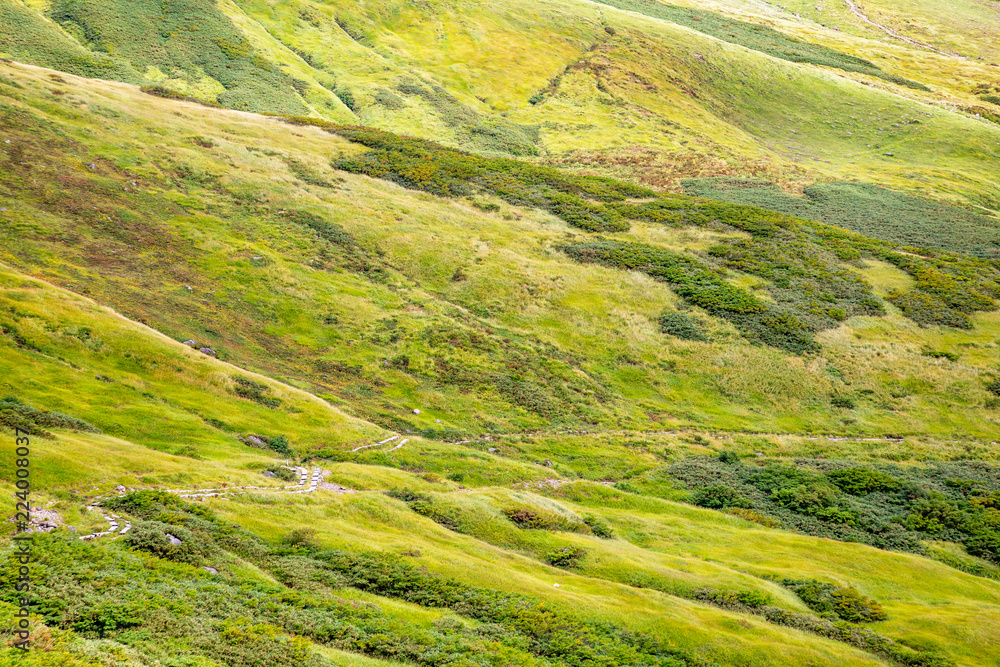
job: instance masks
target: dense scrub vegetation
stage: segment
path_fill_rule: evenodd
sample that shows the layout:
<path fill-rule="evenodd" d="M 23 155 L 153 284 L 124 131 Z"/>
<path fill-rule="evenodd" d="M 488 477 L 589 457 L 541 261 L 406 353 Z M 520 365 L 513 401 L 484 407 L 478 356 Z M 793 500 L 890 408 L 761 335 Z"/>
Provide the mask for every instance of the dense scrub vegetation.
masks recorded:
<path fill-rule="evenodd" d="M 372 149 L 358 157 L 342 159 L 334 163 L 335 168 L 393 181 L 405 186 L 444 196 L 464 196 L 479 190 L 495 195 L 514 205 L 542 208 L 565 220 L 571 225 L 590 231 L 623 231 L 629 227 L 618 211 L 597 203 L 619 201 L 629 197 L 645 197 L 654 194 L 647 189 L 601 177 L 581 176 L 506 158 L 486 158 L 447 148 L 429 141 L 400 136 L 371 128 L 338 126 L 309 119 L 289 119 L 293 122 L 316 124 Z"/>
<path fill-rule="evenodd" d="M 866 543 L 880 548 L 925 553 L 921 540 L 945 540 L 963 544 L 970 554 L 1000 565 L 1000 468 L 981 462 L 934 463 L 919 467 L 883 466 L 875 468 L 828 460 L 798 460 L 796 464 L 727 462 L 705 457 L 692 457 L 671 465 L 667 473 L 693 491 L 692 502 L 715 510 L 731 507 L 749 508 L 778 518 L 784 527 L 813 535 Z"/>
<path fill-rule="evenodd" d="M 765 209 L 673 195 L 656 196 L 648 190 L 609 179 L 571 174 L 508 159 L 479 157 L 430 142 L 366 128 L 340 126 L 312 119 L 288 118 L 289 122 L 319 126 L 373 149 L 359 156 L 336 161 L 334 167 L 388 180 L 443 196 L 465 196 L 482 189 L 515 205 L 545 208 L 570 224 L 590 232 L 621 232 L 629 229 L 631 219 L 674 226 L 694 226 L 745 231 L 751 238 L 728 239 L 711 247 L 702 261 L 641 244 L 604 240 L 564 247 L 576 259 L 643 271 L 670 284 L 684 299 L 734 323 L 750 340 L 798 353 L 816 350 L 813 334 L 855 315 L 882 315 L 885 311 L 865 280 L 841 264 L 869 257 L 889 261 L 915 278 L 914 290 L 890 294 L 888 299 L 918 324 L 970 328 L 969 314 L 995 308 L 994 296 L 1000 296 L 1000 270 L 987 260 L 907 248 L 902 253 L 896 245 Z M 709 269 L 704 262 L 765 278 L 777 306 L 767 306 L 747 291 L 730 285 Z M 644 203 L 625 200 L 646 197 Z"/>
<path fill-rule="evenodd" d="M 713 37 L 789 61 L 830 67 L 880 78 L 904 86 L 921 90 L 929 90 L 926 86 L 899 76 L 887 73 L 871 62 L 822 45 L 806 42 L 785 34 L 771 27 L 739 20 L 707 10 L 666 4 L 653 0 L 597 0 L 602 4 L 672 22 L 709 35 Z"/>
<path fill-rule="evenodd" d="M 905 246 L 988 257 L 1000 257 L 1000 220 L 955 207 L 933 202 L 890 190 L 872 184 L 839 182 L 814 184 L 803 189 L 802 198 L 786 194 L 774 183 L 757 179 L 708 178 L 681 181 L 685 189 L 691 195 L 738 204 L 755 206 L 847 229 L 869 237 Z"/>
<path fill-rule="evenodd" d="M 407 490 L 394 490 L 388 494 L 408 503 L 411 509 L 449 529 L 507 548 L 515 548 L 551 566 L 578 571 L 582 574 L 601 577 L 639 588 L 647 588 L 738 612 L 761 616 L 772 622 L 840 641 L 886 657 L 905 665 L 946 666 L 952 663 L 936 653 L 915 651 L 858 624 L 884 619 L 885 615 L 878 603 L 859 594 L 855 589 L 810 581 L 783 580 L 779 582 L 795 591 L 817 615 L 797 613 L 775 605 L 771 594 L 757 590 L 736 590 L 694 586 L 665 576 L 655 569 L 631 566 L 623 570 L 601 566 L 609 557 L 596 546 L 564 545 L 541 540 L 537 534 L 522 541 L 505 534 L 488 512 L 452 501 L 441 495 L 431 496 Z M 519 528 L 540 531 L 570 531 L 588 534 L 587 527 L 600 526 L 599 521 L 578 521 L 535 507 L 508 507 L 501 507 L 501 513 Z M 751 507 L 752 503 L 723 485 L 700 490 L 694 497 L 697 503 L 713 508 Z M 613 537 L 599 527 L 592 532 L 596 537 Z"/>
<path fill-rule="evenodd" d="M 811 332 L 795 313 L 775 308 L 766 304 L 748 291 L 730 284 L 720 275 L 702 262 L 649 245 L 625 242 L 598 241 L 565 246 L 562 250 L 579 261 L 594 262 L 619 268 L 640 270 L 670 285 L 673 290 L 691 304 L 699 306 L 713 315 L 730 320 L 752 341 L 771 345 L 795 353 L 814 351 L 819 348 L 811 337 Z"/>

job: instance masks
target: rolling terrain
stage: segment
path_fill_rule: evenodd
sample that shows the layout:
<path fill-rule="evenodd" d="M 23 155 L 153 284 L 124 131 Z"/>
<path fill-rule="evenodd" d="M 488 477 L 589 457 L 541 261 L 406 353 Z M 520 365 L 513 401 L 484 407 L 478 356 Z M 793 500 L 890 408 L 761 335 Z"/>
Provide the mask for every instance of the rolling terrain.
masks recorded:
<path fill-rule="evenodd" d="M 32 651 L 0 648 L 0 664 L 97 666 L 558 665 L 997 665 L 1000 618 L 1000 58 L 992 35 L 1000 5 L 984 0 L 906 8 L 888 3 L 612 0 L 364 2 L 297 0 L 0 0 L 0 503 L 15 516 L 16 433 L 29 433 L 34 537 Z M 13 627 L 17 570 L 13 521 L 5 523 L 0 616 Z"/>

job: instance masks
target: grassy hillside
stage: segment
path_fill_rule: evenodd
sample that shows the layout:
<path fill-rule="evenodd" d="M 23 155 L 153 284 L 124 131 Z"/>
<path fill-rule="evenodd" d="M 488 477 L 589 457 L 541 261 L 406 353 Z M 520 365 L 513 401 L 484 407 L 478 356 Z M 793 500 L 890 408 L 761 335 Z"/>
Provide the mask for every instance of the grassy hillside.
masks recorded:
<path fill-rule="evenodd" d="M 781 191 L 774 183 L 760 180 L 715 178 L 711 179 L 691 179 L 682 183 L 689 194 L 712 199 L 758 206 L 852 230 L 862 234 L 912 247 L 950 251 L 987 257 L 994 256 L 1000 251 L 1000 225 L 996 219 L 953 207 L 945 206 L 868 184 L 844 183 L 818 184 L 804 188 L 800 198 Z"/>
<path fill-rule="evenodd" d="M 3 0 L 8 35 L 0 39 L 3 49 L 21 60 L 82 74 L 159 86 L 236 109 L 302 113 L 338 122 L 352 121 L 488 153 L 528 156 L 642 180 L 658 188 L 674 188 L 685 175 L 763 176 L 794 184 L 824 179 L 859 179 L 933 198 L 995 208 L 1000 192 L 988 164 L 996 158 L 1000 129 L 988 120 L 1000 112 L 989 100 L 997 82 L 991 60 L 959 60 L 902 42 L 889 47 L 867 30 L 856 36 L 777 9 L 733 1 L 696 9 L 643 0 L 598 3 L 570 0 L 542 6 L 526 1 L 439 3 L 420 8 L 394 2 L 372 5 L 304 0 L 266 2 L 111 3 Z"/>
<path fill-rule="evenodd" d="M 1000 617 L 1000 176 L 1000 84 L 995 75 L 986 0 L 957 0 L 952 31 L 938 5 L 912 13 L 874 1 L 859 9 L 897 37 L 837 4 L 625 0 L 358 2 L 335 0 L 0 0 L 0 507 L 16 516 L 17 434 L 28 434 L 34 519 L 32 652 L 20 656 L 3 635 L 0 664 L 89 667 L 657 666 L 886 665 L 945 667 L 997 665 Z M 0 525 L 0 620 L 14 627 L 19 571 L 12 519 Z"/>
<path fill-rule="evenodd" d="M 821 272 L 799 276 L 794 265 L 767 268 L 772 247 L 789 233 L 755 213 L 698 208 L 697 200 L 667 199 L 662 206 L 590 203 L 571 193 L 545 195 L 554 214 L 514 207 L 488 190 L 455 198 L 415 192 L 330 168 L 330 157 L 362 159 L 363 146 L 316 128 L 184 105 L 118 86 L 52 82 L 50 74 L 17 68 L 19 83 L 4 114 L 14 169 L 6 172 L 7 262 L 82 293 L 91 295 L 179 340 L 196 340 L 226 360 L 280 377 L 390 428 L 468 434 L 574 424 L 642 428 L 700 424 L 714 428 L 796 432 L 925 433 L 988 438 L 995 428 L 991 381 L 995 316 L 991 311 L 987 266 L 921 260 L 889 252 L 896 265 L 880 269 L 884 250 L 804 230 L 804 262 L 822 258 Z M 681 256 L 754 308 L 785 310 L 806 324 L 802 336 L 821 331 L 818 362 L 795 358 L 775 348 L 748 345 L 738 331 L 782 331 L 784 319 L 743 326 L 740 314 L 672 283 L 690 306 L 652 279 L 578 263 L 561 248 L 594 240 L 570 225 L 581 213 L 631 228 L 616 233 L 617 243 L 646 243 Z M 709 342 L 688 341 L 659 332 L 662 313 L 691 307 Z M 834 274 L 888 314 L 873 317 L 815 291 Z M 982 301 L 969 301 L 969 291 L 947 292 L 968 271 L 984 282 Z M 929 327 L 920 313 L 971 329 Z M 854 410 L 830 402 L 836 395 L 854 396 Z M 928 355 L 927 350 L 956 354 L 955 362 Z M 898 303 L 916 322 L 901 317 L 891 304 Z"/>
<path fill-rule="evenodd" d="M 619 652 L 637 644 L 627 635 L 613 646 L 600 639 L 614 627 L 661 638 L 667 660 L 648 664 L 700 664 L 713 660 L 778 664 L 789 655 L 836 664 L 875 664 L 874 659 L 839 642 L 762 620 L 760 614 L 800 613 L 792 627 L 811 627 L 809 607 L 761 574 L 830 577 L 876 596 L 849 544 L 823 543 L 834 569 L 824 574 L 793 562 L 746 575 L 746 567 L 659 546 L 651 539 L 677 522 L 698 524 L 702 540 L 720 544 L 774 539 L 777 534 L 740 519 L 593 486 L 560 486 L 555 500 L 517 487 L 563 477 L 555 471 L 488 452 L 415 440 L 390 457 L 368 463 L 328 463 L 330 480 L 359 493 L 321 490 L 312 496 L 270 496 L 263 492 L 190 506 L 162 496 L 111 507 L 132 517 L 133 531 L 128 538 L 82 543 L 65 529 L 39 541 L 40 565 L 35 572 L 49 630 L 33 664 L 105 664 L 116 653 L 142 663 L 199 654 L 219 664 L 368 664 L 332 651 L 313 652 L 315 644 L 427 664 L 446 647 L 450 655 L 519 655 L 524 664 L 570 664 L 536 643 L 526 645 L 516 636 L 527 631 L 513 620 L 416 594 L 416 579 L 387 555 L 404 551 L 403 558 L 458 579 L 459 589 L 545 601 L 553 613 L 593 628 L 588 644 Z M 5 339 L 5 373 L 23 403 L 52 406 L 105 433 L 51 427 L 33 446 L 35 502 L 81 532 L 101 527 L 84 500 L 119 484 L 156 489 L 245 484 L 274 485 L 259 475 L 274 457 L 237 441 L 241 432 L 269 433 L 270 415 L 279 410 L 291 441 L 318 437 L 333 446 L 347 438 L 377 438 L 376 431 L 345 418 L 303 392 L 258 378 L 282 404 L 274 409 L 258 406 L 216 383 L 233 369 L 79 298 L 6 269 L 4 297 L 37 332 L 20 344 Z M 893 561 L 879 572 L 932 569 L 949 597 L 962 603 L 952 612 L 937 612 L 944 628 L 953 613 L 976 613 L 989 628 L 997 594 L 971 577 L 916 558 L 872 553 L 866 557 Z M 958 656 L 989 651 L 989 643 L 928 644 L 920 630 L 904 621 L 926 605 L 918 595 L 887 606 L 893 624 L 875 629 L 921 650 Z M 459 535 L 412 513 L 405 503 L 379 492 L 407 487 L 459 517 Z M 504 508 L 531 509 L 542 516 L 561 516 L 569 531 L 518 528 L 497 511 Z M 199 612 L 176 607 L 186 622 L 165 627 L 147 596 L 169 601 L 180 595 Z M 548 554 L 574 545 L 587 550 L 583 562 L 566 570 L 543 563 Z M 200 599 L 231 587 L 241 589 L 240 603 L 209 611 Z M 785 534 L 792 553 L 815 560 L 816 539 Z M 56 401 L 50 387 L 85 387 L 89 376 L 106 378 L 102 390 L 65 392 Z M 157 530 L 181 536 L 188 547 L 174 551 L 157 546 Z M 94 586 L 114 573 L 129 572 L 129 589 Z M 314 625 L 324 618 L 356 628 L 346 636 Z M 274 600 L 266 617 L 246 607 L 254 600 Z M 265 539 L 226 529 L 234 519 Z M 341 573 L 319 578 L 316 569 L 332 565 Z M 317 533 L 289 537 L 298 526 L 311 526 Z M 485 634 L 468 630 L 484 623 L 499 624 Z M 365 575 L 389 567 L 378 585 Z M 204 563 L 222 572 L 214 580 L 200 568 Z M 406 589 L 388 585 L 397 576 L 406 576 Z M 191 373 L 218 379 L 199 382 Z M 171 433 L 171 447 L 158 438 Z"/>

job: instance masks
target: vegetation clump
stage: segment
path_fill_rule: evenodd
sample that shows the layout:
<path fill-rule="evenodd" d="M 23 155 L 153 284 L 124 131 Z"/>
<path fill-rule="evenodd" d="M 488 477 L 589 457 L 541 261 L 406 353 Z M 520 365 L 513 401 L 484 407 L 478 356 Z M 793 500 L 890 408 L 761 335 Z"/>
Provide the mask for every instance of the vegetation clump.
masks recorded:
<path fill-rule="evenodd" d="M 260 404 L 273 409 L 281 406 L 281 400 L 275 397 L 268 395 L 271 389 L 268 385 L 261 383 L 239 376 L 232 376 L 232 380 L 234 384 L 233 393 L 240 397 Z"/>
<path fill-rule="evenodd" d="M 699 489 L 692 497 L 692 502 L 699 506 L 714 509 L 721 509 L 733 507 L 748 509 L 752 507 L 752 503 L 747 499 L 742 497 L 734 490 L 724 486 L 715 486 Z"/>
<path fill-rule="evenodd" d="M 576 568 L 587 553 L 587 549 L 580 547 L 572 546 L 570 547 L 563 547 L 547 553 L 544 558 L 545 562 L 552 566 L 570 569 Z"/>
<path fill-rule="evenodd" d="M 699 322 L 691 316 L 678 312 L 666 312 L 661 315 L 659 322 L 661 331 L 666 334 L 685 340 L 702 341 L 706 341 L 707 337 L 703 331 Z"/>
<path fill-rule="evenodd" d="M 556 513 L 532 508 L 521 507 L 503 508 L 502 513 L 513 523 L 520 528 L 554 531 L 564 531 L 590 533 L 591 529 L 585 522 L 571 519 Z"/>
<path fill-rule="evenodd" d="M 773 182 L 757 179 L 719 177 L 686 180 L 681 183 L 688 194 L 736 204 L 754 206 L 845 229 L 879 240 L 908 247 L 965 254 L 982 257 L 995 257 L 999 253 L 997 221 L 992 218 L 957 207 L 930 201 L 868 183 L 835 182 L 814 184 L 804 188 L 801 197 L 787 194 Z"/>
<path fill-rule="evenodd" d="M 82 420 L 57 411 L 46 411 L 37 409 L 23 402 L 15 396 L 5 396 L 0 399 L 0 425 L 10 429 L 18 429 L 28 434 L 50 438 L 54 436 L 46 429 L 52 428 L 94 433 L 101 433 L 100 429 Z"/>
<path fill-rule="evenodd" d="M 223 106 L 214 101 L 190 96 L 161 85 L 146 85 L 139 88 L 144 93 L 167 99 L 191 102 L 210 107 L 219 108 Z M 202 146 L 206 148 L 212 146 Z"/>
<path fill-rule="evenodd" d="M 225 89 L 215 99 L 207 101 L 243 111 L 300 114 L 307 110 L 299 99 L 292 77 L 285 74 L 254 48 L 227 16 L 212 3 L 201 0 L 179 0 L 165 4 L 156 0 L 110 0 L 99 3 L 57 0 L 50 11 L 51 18 L 93 49 L 125 62 L 132 72 L 148 72 L 152 67 L 168 71 L 194 89 L 205 75 Z M 148 92 L 174 97 L 179 94 L 155 83 Z M 135 73 L 125 80 L 140 78 Z"/>
<path fill-rule="evenodd" d="M 751 341 L 770 345 L 798 354 L 816 351 L 818 346 L 812 338 L 813 330 L 792 312 L 767 305 L 748 291 L 727 282 L 719 272 L 692 258 L 649 245 L 636 243 L 601 240 L 564 246 L 562 250 L 579 261 L 599 263 L 620 268 L 639 270 L 670 285 L 675 292 L 691 304 L 703 308 L 711 314 L 727 319 L 737 326 Z"/>
<path fill-rule="evenodd" d="M 877 492 L 895 492 L 902 486 L 900 481 L 883 472 L 859 467 L 830 471 L 826 476 L 833 484 L 846 493 L 859 496 Z"/>
<path fill-rule="evenodd" d="M 596 536 L 605 539 L 612 539 L 615 537 L 614 532 L 610 525 L 605 521 L 599 517 L 592 515 L 583 516 L 583 522 L 590 528 L 592 533 Z"/>
<path fill-rule="evenodd" d="M 854 587 L 845 587 L 813 580 L 794 580 L 786 578 L 779 581 L 782 585 L 796 593 L 810 609 L 826 618 L 843 620 L 854 623 L 865 623 L 886 620 L 888 616 L 878 602 L 862 595 Z"/>
<path fill-rule="evenodd" d="M 978 462 L 933 463 L 923 467 L 881 469 L 821 460 L 800 460 L 797 465 L 771 463 L 764 465 L 727 464 L 705 457 L 690 457 L 667 468 L 669 476 L 693 490 L 692 503 L 738 514 L 730 507 L 755 512 L 778 520 L 784 527 L 808 534 L 864 543 L 884 549 L 924 553 L 923 539 L 947 540 L 963 545 L 969 554 L 1000 565 L 1000 477 L 995 466 Z"/>
<path fill-rule="evenodd" d="M 273 545 L 237 527 L 217 520 L 209 511 L 163 492 L 139 492 L 106 501 L 109 509 L 130 514 L 139 531 L 125 540 L 82 541 L 68 530 L 39 535 L 33 543 L 36 610 L 48 627 L 74 631 L 84 638 L 106 638 L 126 643 L 142 662 L 203 660 L 243 667 L 308 667 L 316 664 L 309 642 L 344 650 L 426 666 L 501 667 L 512 664 L 540 667 L 570 667 L 592 663 L 681 667 L 702 663 L 652 636 L 584 619 L 561 607 L 527 596 L 475 587 L 410 566 L 391 554 L 320 550 L 309 529 L 293 531 Z M 448 609 L 491 630 L 487 633 L 466 631 L 466 624 L 438 624 L 432 630 L 399 621 L 376 606 L 342 599 L 335 593 L 346 586 L 436 609 Z M 201 564 L 237 557 L 276 578 L 281 584 L 239 574 L 208 574 Z M 0 578 L 16 577 L 20 565 L 10 552 L 0 562 Z M 12 589 L 2 594 L 4 602 L 17 601 Z M 124 578 L 128 587 L 106 585 Z"/>
<path fill-rule="evenodd" d="M 284 456 L 291 456 L 291 450 L 286 436 L 282 434 L 277 436 L 270 436 L 258 434 L 248 434 L 240 437 L 241 442 L 249 446 L 260 449 L 269 449 Z"/>
<path fill-rule="evenodd" d="M 272 466 L 264 469 L 265 471 L 271 473 L 276 478 L 286 482 L 294 482 L 298 480 L 298 476 L 295 471 L 283 466 Z"/>

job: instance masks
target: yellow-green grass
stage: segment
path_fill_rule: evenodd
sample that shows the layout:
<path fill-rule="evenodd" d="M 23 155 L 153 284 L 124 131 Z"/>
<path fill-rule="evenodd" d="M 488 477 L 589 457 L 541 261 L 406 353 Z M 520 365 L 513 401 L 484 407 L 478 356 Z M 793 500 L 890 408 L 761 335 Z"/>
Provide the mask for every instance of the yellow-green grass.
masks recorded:
<path fill-rule="evenodd" d="M 867 17 L 908 38 L 947 52 L 975 60 L 982 55 L 987 62 L 997 62 L 1000 56 L 997 46 L 997 10 L 991 3 L 977 0 L 958 0 L 954 2 L 931 0 L 924 2 L 886 2 L 878 0 L 870 0 L 859 4 Z M 903 45 L 901 41 L 873 28 L 854 17 L 843 3 L 823 3 L 823 13 L 816 13 L 817 4 L 795 0 L 784 4 L 788 9 L 802 13 L 805 18 L 826 20 L 831 14 L 837 14 L 846 26 L 851 24 L 863 27 L 866 32 L 888 43 Z"/>
<path fill-rule="evenodd" d="M 995 634 L 990 631 L 1000 615 L 1000 586 L 996 582 L 962 573 L 920 556 L 886 552 L 870 547 L 808 537 L 758 526 L 721 514 L 660 501 L 640 501 L 645 508 L 626 502 L 613 511 L 601 502 L 604 513 L 621 536 L 648 549 L 673 556 L 704 558 L 732 570 L 781 577 L 809 577 L 856 587 L 864 594 L 884 602 L 890 620 L 875 624 L 877 630 L 927 648 L 937 648 L 964 664 L 990 664 L 997 650 Z"/>
<path fill-rule="evenodd" d="M 759 664 L 786 664 L 782 659 L 813 660 L 821 664 L 880 664 L 875 660 L 843 645 L 763 623 L 752 617 L 744 617 L 649 590 L 637 589 L 552 568 L 526 557 L 450 531 L 412 513 L 398 501 L 367 493 L 325 500 L 322 505 L 285 502 L 281 505 L 243 507 L 240 502 L 210 505 L 223 516 L 236 519 L 256 532 L 277 538 L 297 521 L 307 521 L 318 530 L 317 539 L 325 546 L 353 550 L 420 551 L 411 561 L 477 586 L 528 594 L 572 608 L 588 618 L 608 621 L 633 629 L 653 632 L 684 648 L 711 652 L 724 662 L 751 660 Z"/>
<path fill-rule="evenodd" d="M 699 7 L 776 27 L 794 36 L 871 60 L 888 72 L 921 81 L 933 90 L 916 91 L 858 74 L 786 62 L 664 21 L 579 0 L 540 4 L 525 0 L 437 2 L 434 11 L 395 0 L 366 7 L 349 2 L 229 0 L 218 5 L 221 18 L 232 22 L 252 47 L 281 71 L 307 84 L 301 99 L 313 115 L 349 120 L 474 148 L 484 146 L 453 114 L 527 123 L 541 128 L 540 148 L 551 158 L 585 150 L 629 165 L 637 148 L 663 162 L 698 163 L 712 173 L 748 175 L 765 166 L 767 175 L 783 181 L 859 178 L 945 200 L 996 207 L 1000 194 L 988 164 L 996 159 L 997 127 L 960 111 L 978 102 L 971 86 L 997 78 L 989 56 L 990 28 L 977 28 L 995 9 L 979 0 L 964 0 L 955 5 L 959 26 L 951 22 L 952 10 L 939 1 L 921 10 L 919 22 L 938 36 L 946 34 L 987 54 L 986 60 L 952 58 L 894 40 L 854 18 L 843 3 L 792 3 L 786 9 L 738 0 L 689 3 Z M 403 107 L 395 110 L 375 101 L 407 78 L 439 85 L 456 99 L 446 111 L 415 95 L 402 95 Z M 350 90 L 358 102 L 353 113 L 329 89 Z M 904 116 L 916 116 L 924 124 L 897 132 L 890 126 Z M 527 101 L 570 67 L 539 105 Z M 200 84 L 187 77 L 170 83 L 190 93 Z M 642 178 L 641 160 L 621 172 Z M 671 188 L 685 174 L 674 174 L 658 185 Z M 33 0 L 29 5 L 44 13 L 52 2 Z M 870 11 L 893 14 L 899 10 L 874 4 Z"/>
<path fill-rule="evenodd" d="M 431 17 L 394 2 L 375 13 L 344 4 L 310 4 L 323 16 L 352 16 L 366 28 L 368 61 L 380 59 L 391 72 L 424 71 L 474 108 L 509 110 L 511 120 L 542 125 L 542 145 L 552 153 L 645 146 L 660 152 L 695 149 L 694 153 L 773 161 L 791 175 L 802 162 L 816 176 L 867 179 L 948 199 L 956 195 L 967 201 L 996 201 L 998 187 L 974 165 L 996 152 L 997 128 L 916 101 L 974 101 L 967 91 L 960 91 L 950 82 L 990 75 L 986 63 L 958 61 L 910 47 L 895 49 L 888 71 L 918 78 L 929 75 L 931 85 L 948 91 L 926 95 L 889 85 L 872 88 L 867 77 L 788 63 L 663 21 L 575 0 L 540 7 L 520 0 L 499 3 L 463 3 Z M 311 52 L 324 49 L 311 35 L 321 30 L 291 19 L 293 3 L 263 3 L 245 1 L 248 13 L 291 43 L 308 43 Z M 413 126 L 420 100 L 411 112 L 386 112 L 375 104 L 360 116 L 365 123 L 449 141 L 452 134 L 431 118 L 423 128 Z M 850 36 L 810 23 L 798 34 L 867 57 L 883 47 L 872 40 Z M 726 7 L 724 3 L 708 3 L 708 8 L 738 13 L 744 18 L 799 25 L 759 7 Z M 544 102 L 531 107 L 525 101 L 568 65 L 574 65 Z M 905 114 L 920 114 L 919 140 L 912 131 L 891 135 L 891 124 Z M 949 144 L 968 133 L 966 148 L 923 152 L 939 139 Z M 828 131 L 826 120 L 841 121 L 841 134 Z M 850 109 L 831 106 L 830 99 L 853 103 Z M 602 24 L 616 28 L 614 37 L 603 32 Z M 374 83 L 384 88 L 388 72 Z M 949 171 L 965 171 L 961 180 Z M 588 53 L 585 45 L 602 45 Z M 852 124 L 850 114 L 864 120 Z"/>
<path fill-rule="evenodd" d="M 337 667 L 402 667 L 407 664 L 394 661 L 376 659 L 335 649 L 329 647 L 317 646 L 314 651 Z"/>
<path fill-rule="evenodd" d="M 453 533 L 407 510 L 402 503 L 369 493 L 304 502 L 283 498 L 281 504 L 245 507 L 241 501 L 212 506 L 259 532 L 276 538 L 303 519 L 318 529 L 318 538 L 324 546 L 353 550 L 377 546 L 377 550 L 420 552 L 411 561 L 470 583 L 537 595 L 588 609 L 593 616 L 676 636 L 693 630 L 677 623 L 678 608 L 697 615 L 701 628 L 716 632 L 728 614 L 651 591 L 613 584 L 644 575 L 668 588 L 716 587 L 729 590 L 765 590 L 773 595 L 775 604 L 804 611 L 797 598 L 757 576 L 813 578 L 854 587 L 885 604 L 891 619 L 874 626 L 882 633 L 943 652 L 963 664 L 988 664 L 996 647 L 990 630 L 1000 616 L 1000 584 L 954 570 L 925 558 L 766 529 L 723 514 L 574 483 L 551 493 L 560 497 L 556 505 L 529 493 L 497 489 L 435 497 L 439 503 L 461 508 L 479 538 Z M 618 537 L 612 541 L 574 534 L 516 529 L 499 515 L 498 507 L 524 505 L 551 509 L 561 506 L 563 512 L 600 515 L 611 523 Z M 590 551 L 576 574 L 542 565 L 537 559 L 546 551 L 565 545 L 581 545 Z M 583 506 L 566 500 L 581 492 L 594 498 Z M 729 658 L 747 649 L 741 640 Z M 616 598 L 630 613 L 613 610 Z M 608 492 L 622 501 L 598 500 Z M 757 627 L 752 616 L 744 621 Z"/>
<path fill-rule="evenodd" d="M 569 238 L 585 238 L 551 215 L 504 206 L 496 213 L 483 213 L 464 200 L 448 200 L 329 169 L 328 158 L 361 149 L 315 128 L 291 127 L 270 119 L 145 96 L 126 85 L 71 78 L 72 94 L 60 98 L 45 92 L 52 86 L 46 70 L 3 64 L 26 88 L 12 104 L 48 119 L 91 149 L 86 162 L 58 152 L 51 167 L 76 175 L 89 173 L 89 161 L 102 157 L 118 167 L 101 166 L 109 179 L 131 189 L 129 179 L 142 178 L 140 192 L 101 199 L 102 206 L 139 209 L 152 228 L 148 233 L 170 247 L 146 248 L 109 236 L 98 228 L 77 226 L 64 244 L 70 219 L 28 198 L 4 199 L 5 259 L 30 273 L 93 296 L 183 341 L 191 337 L 215 346 L 226 359 L 276 376 L 363 415 L 392 415 L 421 428 L 454 427 L 476 431 L 478 416 L 489 411 L 504 430 L 544 427 L 538 416 L 487 391 L 467 392 L 431 380 L 437 356 L 480 373 L 494 373 L 502 359 L 492 351 L 426 345 L 421 336 L 432 326 L 468 332 L 488 324 L 501 337 L 547 342 L 580 360 L 573 376 L 606 383 L 612 400 L 594 408 L 605 427 L 640 429 L 682 426 L 772 432 L 902 433 L 994 438 L 996 412 L 983 408 L 989 396 L 982 387 L 994 365 L 990 357 L 1000 330 L 993 314 L 978 315 L 972 332 L 919 328 L 899 317 L 853 319 L 828 336 L 822 357 L 808 360 L 744 344 L 728 326 L 713 324 L 713 343 L 679 341 L 658 332 L 657 317 L 678 303 L 670 289 L 645 276 L 573 262 L 556 249 Z M 316 242 L 282 218 L 280 210 L 310 210 L 341 226 L 385 268 L 386 281 L 374 282 L 346 269 L 315 270 Z M 832 368 L 851 373 L 852 390 L 869 389 L 887 398 L 887 384 L 922 377 L 916 394 L 903 405 L 871 403 L 850 415 L 815 400 L 844 388 Z M 704 231 L 671 231 L 638 223 L 632 235 L 677 249 L 704 247 Z M 954 369 L 919 353 L 940 340 L 963 349 Z M 365 379 L 355 380 L 316 369 L 320 360 L 360 365 Z M 292 158 L 335 187 L 308 185 L 288 169 Z M 384 362 L 401 354 L 409 356 L 411 374 L 385 367 Z M 175 175 L 178 168 L 217 185 L 210 189 Z M 310 438 L 301 444 L 319 450 L 330 443 Z M 191 140 L 198 135 L 217 145 L 204 149 Z M 453 280 L 459 268 L 466 279 Z"/>
<path fill-rule="evenodd" d="M 337 445 L 369 442 L 380 430 L 344 414 L 315 396 L 224 363 L 121 316 L 89 300 L 0 265 L 1 296 L 22 340 L 3 337 L 6 390 L 29 403 L 43 403 L 45 409 L 64 411 L 90 422 L 110 436 L 125 433 L 152 448 L 190 447 L 202 455 L 201 444 L 234 443 L 236 438 L 206 421 L 211 417 L 223 423 L 233 433 L 271 430 L 278 414 L 282 425 L 315 444 Z M 232 377 L 249 377 L 267 386 L 268 395 L 282 402 L 273 409 L 235 395 Z M 213 457 L 211 448 L 205 448 L 203 456 Z"/>

